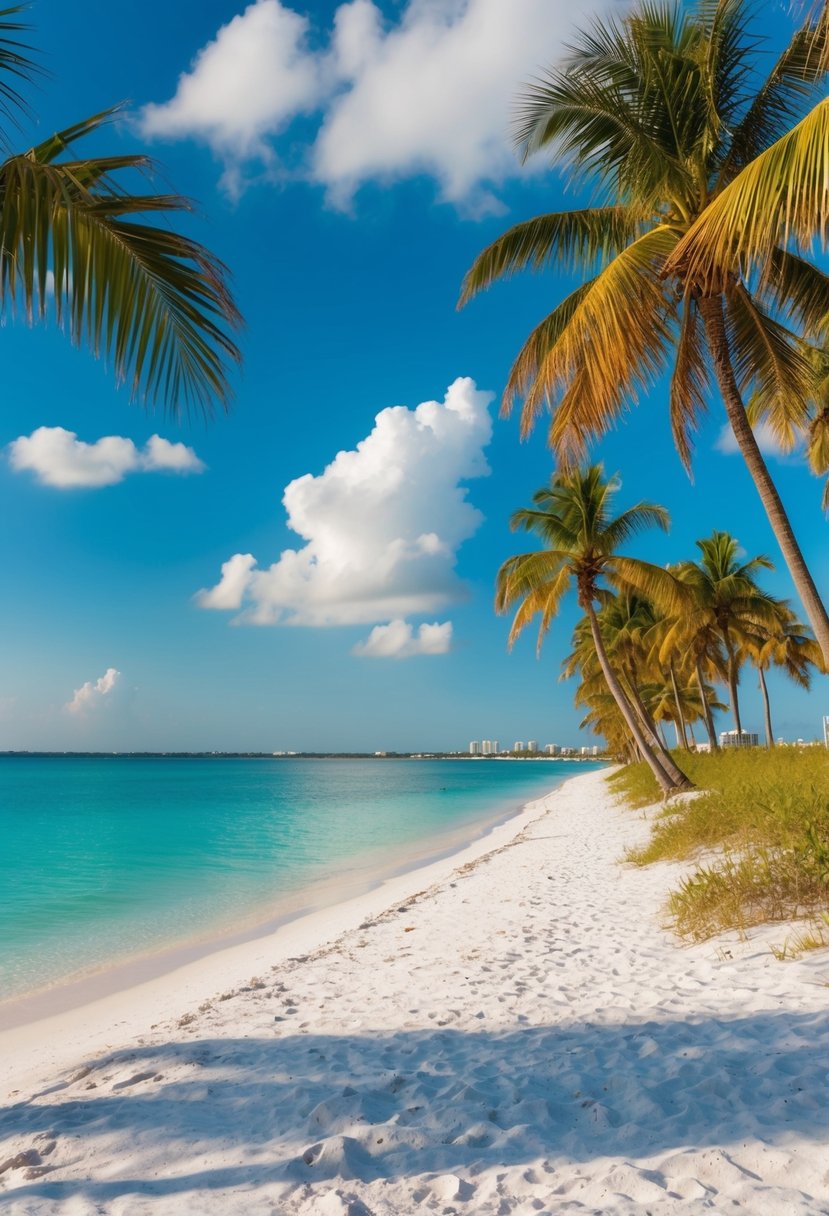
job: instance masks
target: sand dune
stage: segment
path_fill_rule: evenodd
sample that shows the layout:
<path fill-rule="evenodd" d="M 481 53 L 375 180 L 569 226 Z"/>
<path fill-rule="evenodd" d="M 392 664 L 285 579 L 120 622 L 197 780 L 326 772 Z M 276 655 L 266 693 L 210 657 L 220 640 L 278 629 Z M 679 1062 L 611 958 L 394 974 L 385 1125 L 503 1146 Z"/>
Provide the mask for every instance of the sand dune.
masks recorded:
<path fill-rule="evenodd" d="M 767 949 L 785 930 L 763 930 L 751 939 L 682 947 L 660 927 L 660 906 L 675 870 L 663 865 L 642 872 L 617 863 L 624 849 L 648 830 L 642 816 L 614 807 L 599 773 L 580 775 L 491 838 L 490 845 L 401 880 L 385 912 L 377 893 L 342 914 L 352 928 L 291 958 L 290 943 L 308 945 L 300 930 L 257 945 L 263 967 L 246 982 L 217 992 L 215 963 L 191 974 L 176 1003 L 172 976 L 163 1007 L 176 1015 L 156 1023 L 149 994 L 136 989 L 129 1025 L 95 1027 L 95 1006 L 86 1013 L 89 1051 L 77 1036 L 54 1048 L 59 1022 L 44 1030 L 39 1077 L 34 1050 L 0 1113 L 0 1210 L 29 1214 L 260 1213 L 275 1216 L 385 1216 L 402 1213 L 748 1213 L 773 1216 L 829 1212 L 829 1111 L 824 1092 L 829 1066 L 828 960 L 825 952 L 781 965 Z"/>

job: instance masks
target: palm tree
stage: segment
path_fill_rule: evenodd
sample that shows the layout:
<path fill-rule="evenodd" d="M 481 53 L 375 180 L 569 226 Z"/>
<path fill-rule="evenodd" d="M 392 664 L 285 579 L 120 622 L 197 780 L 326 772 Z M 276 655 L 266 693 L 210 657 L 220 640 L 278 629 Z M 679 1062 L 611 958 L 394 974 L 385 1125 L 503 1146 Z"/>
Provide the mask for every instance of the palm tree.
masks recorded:
<path fill-rule="evenodd" d="M 624 591 L 617 595 L 602 589 L 597 595 L 601 605 L 597 615 L 606 652 L 615 672 L 648 740 L 656 754 L 662 767 L 671 773 L 675 764 L 660 736 L 653 716 L 643 697 L 643 681 L 651 678 L 647 651 L 642 634 L 652 626 L 653 617 L 650 603 L 635 592 Z M 579 672 L 580 684 L 576 697 L 576 705 L 595 705 L 595 698 L 608 692 L 595 649 L 589 620 L 585 615 L 576 625 L 573 635 L 573 649 L 562 665 L 562 678 L 567 678 Z"/>
<path fill-rule="evenodd" d="M 671 365 L 670 418 L 676 447 L 689 468 L 693 433 L 707 405 L 712 367 L 731 426 L 828 665 L 829 619 L 757 443 L 744 403 L 750 400 L 752 420 L 767 418 L 786 444 L 817 423 L 816 372 L 806 341 L 822 345 L 829 326 L 829 278 L 806 257 L 803 245 L 829 230 L 829 98 L 810 111 L 829 63 L 829 2 L 812 11 L 763 80 L 756 37 L 747 35 L 750 0 L 700 0 L 695 7 L 642 0 L 622 19 L 604 21 L 581 33 L 569 59 L 526 89 L 519 113 L 515 140 L 524 158 L 549 150 L 568 166 L 572 178 L 589 182 L 597 203 L 586 208 L 543 215 L 513 227 L 479 255 L 462 285 L 461 305 L 494 281 L 526 268 L 563 267 L 580 271 L 585 280 L 535 328 L 514 363 L 504 397 L 504 413 L 522 397 L 522 431 L 527 434 L 546 405 L 553 411 L 549 437 L 560 463 L 581 459 L 590 437 L 602 434 Z M 822 454 L 812 442 L 813 468 L 829 468 L 829 440 Z"/>
<path fill-rule="evenodd" d="M 135 172 L 148 173 L 152 163 L 141 153 L 74 158 L 74 146 L 112 120 L 117 110 L 109 110 L 72 125 L 22 153 L 9 155 L 0 165 L 0 310 L 22 307 L 29 322 L 44 319 L 52 301 L 56 317 L 75 343 L 84 343 L 109 362 L 119 383 L 127 380 L 133 397 L 177 411 L 193 408 L 209 414 L 215 400 L 227 405 L 230 395 L 226 364 L 239 361 L 239 350 L 226 330 L 241 324 L 223 264 L 199 243 L 170 229 L 135 220 L 137 216 L 160 218 L 191 209 L 189 201 L 175 194 L 135 193 L 129 184 Z M 31 80 L 38 70 L 21 38 L 27 26 L 19 19 L 25 4 L 0 9 L 0 138 L 8 150 L 11 130 L 29 110 L 17 86 Z"/>
<path fill-rule="evenodd" d="M 722 646 L 726 659 L 726 676 L 736 731 L 742 731 L 738 692 L 739 674 L 744 644 L 757 628 L 773 630 L 778 620 L 777 603 L 758 586 L 755 575 L 760 569 L 774 569 L 768 558 L 760 555 L 742 563 L 738 558 L 739 546 L 737 540 L 726 532 L 714 531 L 710 537 L 696 542 L 701 554 L 701 562 L 683 562 L 676 568 L 677 577 L 693 592 L 693 602 L 667 633 L 663 647 L 683 645 L 684 640 L 713 635 Z"/>
<path fill-rule="evenodd" d="M 703 625 L 698 619 L 692 626 L 661 613 L 650 636 L 661 665 L 667 666 L 675 692 L 679 717 L 683 717 L 681 707 L 683 695 L 699 708 L 698 716 L 704 723 L 712 752 L 720 749 L 711 710 L 723 708 L 715 698 L 714 690 L 708 682 L 709 677 L 718 680 L 726 678 L 727 663 L 718 631 L 709 624 Z M 681 579 L 686 576 L 680 567 L 669 567 L 674 574 Z"/>
<path fill-rule="evenodd" d="M 612 500 L 620 485 L 616 479 L 606 480 L 599 464 L 582 470 L 555 473 L 548 486 L 535 492 L 532 508 L 519 510 L 512 515 L 511 527 L 536 533 L 547 546 L 544 550 L 520 554 L 504 562 L 497 575 L 496 608 L 500 613 L 518 605 L 509 637 L 510 646 L 536 614 L 541 616 L 538 639 L 539 649 L 567 591 L 575 585 L 579 604 L 589 620 L 592 639 L 604 679 L 634 740 L 666 796 L 692 785 L 674 763 L 664 767 L 632 706 L 607 655 L 595 605 L 600 598 L 602 578 L 613 588 L 633 588 L 668 606 L 676 607 L 683 599 L 682 586 L 666 571 L 643 561 L 620 555 L 617 548 L 647 526 L 668 527 L 668 516 L 663 507 L 642 502 L 613 517 L 611 513 Z"/>
<path fill-rule="evenodd" d="M 749 632 L 744 643 L 744 652 L 758 670 L 758 681 L 763 701 L 767 747 L 774 748 L 774 743 L 769 696 L 765 674 L 772 665 L 782 668 L 789 677 L 801 687 L 808 690 L 811 682 L 811 667 L 821 663 L 820 650 L 807 628 L 800 622 L 785 601 L 777 601 L 774 606 L 776 621 L 772 628 L 760 628 Z"/>

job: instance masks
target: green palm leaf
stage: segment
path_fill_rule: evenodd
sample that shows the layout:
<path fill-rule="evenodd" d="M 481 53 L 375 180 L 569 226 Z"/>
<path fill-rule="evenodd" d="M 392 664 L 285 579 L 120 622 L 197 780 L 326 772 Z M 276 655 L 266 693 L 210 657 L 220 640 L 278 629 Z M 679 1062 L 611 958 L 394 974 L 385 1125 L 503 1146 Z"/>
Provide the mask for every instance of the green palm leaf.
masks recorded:
<path fill-rule="evenodd" d="M 495 281 L 528 268 L 536 271 L 551 265 L 573 268 L 617 254 L 641 232 L 641 224 L 626 207 L 616 206 L 543 215 L 517 225 L 506 232 L 478 256 L 464 279 L 459 302 L 459 308 Z"/>
<path fill-rule="evenodd" d="M 193 408 L 209 413 L 214 400 L 226 403 L 230 395 L 226 365 L 239 359 L 239 351 L 225 328 L 241 323 L 222 263 L 194 240 L 166 229 L 135 221 L 136 215 L 163 215 L 190 210 L 190 203 L 175 195 L 132 194 L 121 188 L 117 176 L 122 170 L 147 168 L 145 156 L 126 156 L 55 162 L 56 156 L 111 117 L 111 110 L 65 130 L 25 154 L 8 158 L 0 167 L 0 303 L 13 307 L 21 300 L 30 319 L 46 312 L 48 270 L 53 271 L 56 315 L 76 343 L 84 342 L 111 362 L 118 381 L 128 381 L 133 397 L 162 402 L 173 411 Z"/>
<path fill-rule="evenodd" d="M 32 48 L 20 38 L 22 34 L 31 27 L 16 18 L 28 9 L 28 4 L 20 4 L 0 9 L 0 112 L 13 126 L 18 126 L 20 115 L 29 116 L 30 108 L 26 100 L 17 87 L 17 83 L 29 83 L 42 72 L 30 55 Z M 6 135 L 1 135 L 0 142 L 7 143 Z"/>

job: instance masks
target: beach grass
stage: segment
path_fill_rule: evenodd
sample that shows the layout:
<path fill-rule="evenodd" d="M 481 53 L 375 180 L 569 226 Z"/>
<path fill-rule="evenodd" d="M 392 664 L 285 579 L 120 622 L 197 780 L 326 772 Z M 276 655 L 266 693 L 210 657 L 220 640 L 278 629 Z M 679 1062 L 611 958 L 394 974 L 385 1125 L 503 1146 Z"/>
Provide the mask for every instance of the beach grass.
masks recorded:
<path fill-rule="evenodd" d="M 701 941 L 725 929 L 743 930 L 762 923 L 811 918 L 812 925 L 797 936 L 794 952 L 827 944 L 826 922 L 820 917 L 829 907 L 829 753 L 824 748 L 793 748 L 732 750 L 716 754 L 683 755 L 683 764 L 700 791 L 694 798 L 664 804 L 653 823 L 651 837 L 646 846 L 630 852 L 626 859 L 640 866 L 662 860 L 695 861 L 696 865 L 669 895 L 668 910 L 672 927 L 682 936 Z M 631 765 L 608 778 L 612 788 L 633 808 L 654 803 L 660 794 L 646 765 Z"/>

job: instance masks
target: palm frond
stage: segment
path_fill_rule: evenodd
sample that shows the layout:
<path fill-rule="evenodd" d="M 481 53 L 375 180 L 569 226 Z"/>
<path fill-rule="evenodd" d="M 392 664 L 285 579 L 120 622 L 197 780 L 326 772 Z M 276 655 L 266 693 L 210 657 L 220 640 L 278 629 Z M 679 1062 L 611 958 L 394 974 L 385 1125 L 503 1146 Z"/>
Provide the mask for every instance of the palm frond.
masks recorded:
<path fill-rule="evenodd" d="M 704 341 L 697 305 L 690 292 L 685 293 L 676 352 L 676 358 L 670 386 L 669 409 L 672 432 L 676 447 L 686 471 L 690 472 L 693 447 L 691 436 L 698 429 L 700 418 L 707 410 L 706 393 L 708 379 L 704 351 Z"/>
<path fill-rule="evenodd" d="M 42 69 L 31 57 L 32 47 L 21 38 L 31 26 L 18 18 L 30 7 L 27 3 L 0 9 L 0 114 L 15 127 L 19 126 L 21 117 L 28 117 L 31 113 L 29 105 L 17 86 L 21 83 L 30 83 L 42 74 Z M 8 146 L 7 136 L 3 133 L 0 137 L 0 144 Z"/>
<path fill-rule="evenodd" d="M 824 240 L 829 230 L 829 98 L 817 104 L 800 123 L 752 161 L 712 200 L 675 248 L 665 264 L 665 275 L 676 276 L 703 294 L 719 293 L 730 283 L 741 266 L 763 266 L 775 249 L 791 242 L 808 247 L 816 237 Z"/>
<path fill-rule="evenodd" d="M 783 450 L 792 450 L 808 420 L 810 407 L 815 388 L 814 368 L 797 338 L 780 323 L 763 311 L 742 284 L 738 284 L 726 295 L 726 313 L 732 361 L 741 393 L 748 400 L 747 409 L 751 422 L 767 421 Z"/>
<path fill-rule="evenodd" d="M 607 524 L 602 534 L 602 542 L 610 553 L 615 551 L 617 547 L 626 543 L 630 539 L 651 528 L 657 527 L 664 532 L 668 532 L 670 525 L 670 514 L 665 508 L 657 504 L 643 502 L 625 510 Z"/>
<path fill-rule="evenodd" d="M 734 127 L 728 151 L 720 171 L 720 182 L 726 182 L 790 129 L 816 99 L 816 86 L 826 71 L 827 27 L 825 15 L 810 14 L 803 25 L 796 31 L 751 102 L 741 120 Z"/>
<path fill-rule="evenodd" d="M 585 267 L 619 253 L 641 230 L 641 223 L 628 208 L 621 205 L 542 215 L 517 225 L 507 231 L 478 256 L 464 279 L 458 306 L 462 307 L 474 296 L 491 285 L 495 280 L 508 277 L 527 268 L 537 271 L 551 265 L 557 265 L 566 269 Z"/>
<path fill-rule="evenodd" d="M 637 559 L 615 555 L 606 575 L 608 582 L 620 591 L 633 589 L 651 601 L 661 610 L 672 615 L 678 614 L 687 609 L 692 599 L 690 589 L 665 568 Z"/>
<path fill-rule="evenodd" d="M 592 175 L 604 184 L 612 198 L 624 197 L 635 183 L 639 199 L 652 202 L 668 181 L 674 193 L 685 193 L 693 187 L 685 157 L 679 151 L 683 138 L 678 131 L 699 108 L 687 93 L 690 75 L 680 67 L 681 56 L 673 57 L 668 49 L 678 35 L 678 6 L 639 5 L 637 13 L 620 23 L 608 19 L 580 32 L 568 62 L 527 85 L 519 100 L 514 126 L 516 146 L 524 159 L 551 145 L 577 177 Z M 661 40 L 663 53 L 657 71 L 653 44 Z"/>
<path fill-rule="evenodd" d="M 539 367 L 548 353 L 556 344 L 569 324 L 581 302 L 592 288 L 595 280 L 591 279 L 577 288 L 560 303 L 531 333 L 513 364 L 502 399 L 501 415 L 508 418 L 517 399 L 526 397 L 535 381 Z M 522 433 L 527 434 L 531 430 L 542 407 L 540 400 L 532 417 L 527 416 L 526 409 L 522 418 Z"/>
<path fill-rule="evenodd" d="M 520 390 L 523 394 L 522 435 L 530 431 L 540 411 L 561 395 L 551 431 L 551 441 L 564 460 L 582 452 L 584 434 L 603 432 L 621 410 L 626 400 L 636 400 L 637 389 L 651 383 L 664 368 L 672 336 L 670 322 L 673 305 L 659 277 L 665 259 L 679 237 L 669 226 L 658 226 L 632 243 L 589 283 L 537 329 L 519 355 L 508 379 L 504 403 L 508 409 Z M 577 382 L 578 396 L 568 390 Z"/>
<path fill-rule="evenodd" d="M 21 299 L 30 319 L 45 314 L 48 270 L 54 274 L 54 304 L 58 321 L 66 325 L 74 342 L 86 342 L 95 354 L 110 359 L 118 381 L 128 380 L 133 397 L 164 403 L 171 410 L 195 408 L 209 413 L 215 399 L 225 404 L 230 395 L 226 362 L 239 360 L 239 351 L 224 327 L 240 324 L 222 263 L 198 243 L 173 231 L 134 221 L 137 214 L 167 215 L 191 209 L 187 200 L 171 195 L 135 195 L 122 189 L 115 175 L 125 169 L 146 167 L 146 158 L 123 156 L 54 163 L 55 156 L 109 117 L 108 112 L 59 133 L 27 154 L 8 158 L 0 167 L 0 249 L 0 304 L 13 307 Z"/>
<path fill-rule="evenodd" d="M 776 248 L 757 277 L 756 293 L 770 311 L 779 312 L 800 328 L 807 339 L 824 340 L 829 330 L 829 277 L 813 263 L 789 250 Z"/>

